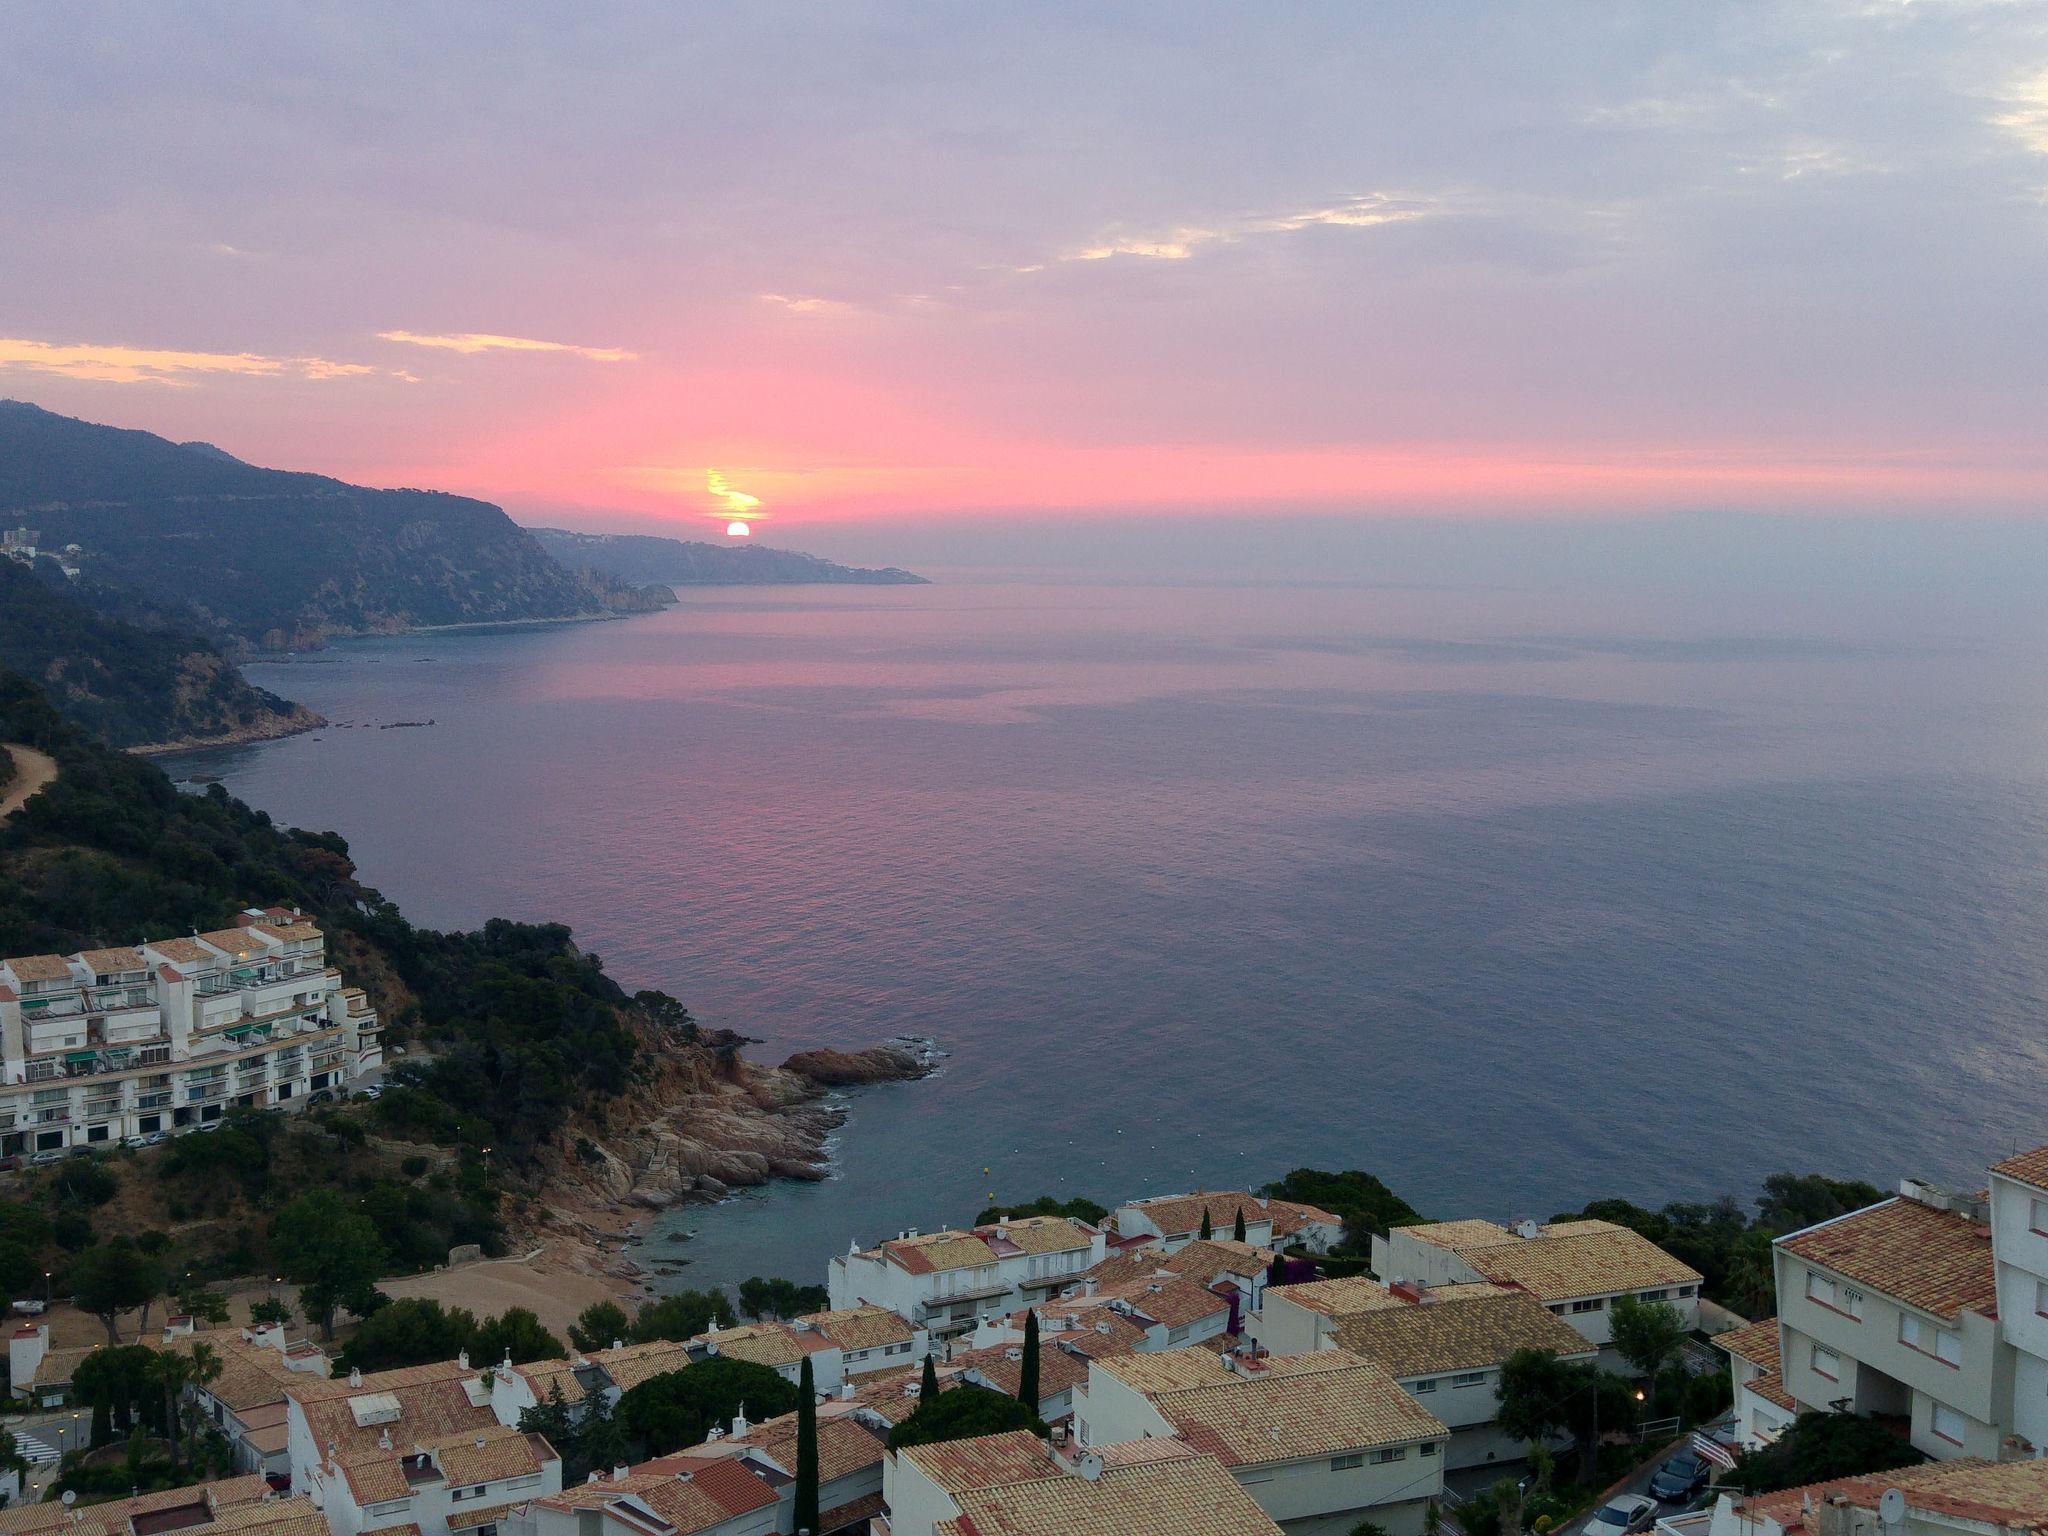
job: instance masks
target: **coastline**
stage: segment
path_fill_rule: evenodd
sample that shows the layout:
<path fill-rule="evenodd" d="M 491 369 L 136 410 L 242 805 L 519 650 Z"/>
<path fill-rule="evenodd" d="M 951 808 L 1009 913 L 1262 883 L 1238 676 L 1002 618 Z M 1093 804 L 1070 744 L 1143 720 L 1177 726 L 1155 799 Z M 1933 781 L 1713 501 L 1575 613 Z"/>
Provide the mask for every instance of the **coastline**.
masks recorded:
<path fill-rule="evenodd" d="M 156 757 L 220 747 L 244 745 L 284 739 L 327 727 L 330 723 L 327 718 L 302 706 L 295 706 L 306 718 L 302 720 L 280 715 L 276 724 L 246 727 L 216 736 L 190 738 L 169 742 L 141 744 L 122 749 L 130 754 L 145 757 Z"/>

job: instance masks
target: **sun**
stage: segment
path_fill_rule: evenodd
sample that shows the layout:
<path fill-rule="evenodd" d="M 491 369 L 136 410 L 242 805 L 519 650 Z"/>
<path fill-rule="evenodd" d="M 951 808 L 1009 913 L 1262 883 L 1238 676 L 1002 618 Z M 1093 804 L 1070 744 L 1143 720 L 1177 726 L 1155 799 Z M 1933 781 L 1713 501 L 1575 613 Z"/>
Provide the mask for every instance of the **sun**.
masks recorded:
<path fill-rule="evenodd" d="M 728 523 L 726 530 L 727 536 L 735 538 L 744 538 L 750 536 L 750 528 L 746 522 L 736 520 Z"/>

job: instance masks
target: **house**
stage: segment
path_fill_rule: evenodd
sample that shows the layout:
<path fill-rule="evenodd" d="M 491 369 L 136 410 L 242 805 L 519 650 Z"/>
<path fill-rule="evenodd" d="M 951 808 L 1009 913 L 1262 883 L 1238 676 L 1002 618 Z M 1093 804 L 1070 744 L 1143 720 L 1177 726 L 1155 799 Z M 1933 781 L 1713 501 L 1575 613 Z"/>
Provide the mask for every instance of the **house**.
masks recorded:
<path fill-rule="evenodd" d="M 2048 1147 L 2040 1147 L 1990 1166 L 1988 1197 L 1993 1254 L 1996 1313 L 2004 1342 L 2013 1350 L 2012 1413 L 2006 1423 L 2022 1444 L 2012 1448 L 2017 1454 L 2048 1455 Z"/>
<path fill-rule="evenodd" d="M 1981 1536 L 2019 1536 L 2048 1527 L 2048 1461 L 2033 1459 L 1996 1463 L 1976 1458 L 1961 1458 L 1746 1497 L 1723 1496 L 1715 1506 L 1703 1536 L 1955 1536 L 1962 1531 Z"/>
<path fill-rule="evenodd" d="M 330 1511 L 348 1495 L 337 1491 L 347 1477 L 347 1467 L 360 1458 L 385 1462 L 447 1439 L 513 1432 L 494 1413 L 491 1387 L 464 1355 L 458 1359 L 367 1374 L 352 1370 L 346 1378 L 308 1377 L 286 1383 L 287 1446 L 292 1492 L 313 1497 Z M 413 1516 L 398 1517 L 359 1505 L 367 1529 L 408 1522 Z M 354 1536 L 337 1528 L 336 1536 Z"/>
<path fill-rule="evenodd" d="M 1785 1388 L 1782 1371 L 1779 1322 L 1774 1316 L 1713 1337 L 1712 1344 L 1730 1356 L 1736 1433 L 1743 1448 L 1755 1450 L 1773 1442 L 1796 1417 L 1799 1409 Z"/>
<path fill-rule="evenodd" d="M 163 1490 L 76 1508 L 66 1503 L 36 1503 L 0 1510 L 0 1536 L 159 1536 L 172 1531 L 196 1536 L 331 1536 L 320 1511 L 306 1498 L 276 1496 L 262 1476 L 245 1476 Z"/>
<path fill-rule="evenodd" d="M 1245 1223 L 1244 1241 L 1263 1248 L 1299 1247 L 1314 1253 L 1327 1252 L 1342 1243 L 1343 1219 L 1335 1214 L 1307 1204 L 1254 1195 L 1248 1191 L 1197 1191 L 1190 1194 L 1149 1198 L 1120 1205 L 1108 1221 L 1118 1236 L 1144 1238 L 1167 1253 L 1199 1239 L 1205 1216 L 1212 1237 L 1233 1238 L 1240 1213 Z"/>
<path fill-rule="evenodd" d="M 217 1121 L 229 1106 L 302 1108 L 317 1093 L 340 1089 L 383 1063 L 380 1022 L 361 990 L 343 986 L 341 973 L 326 964 L 322 930 L 294 911 L 272 908 L 247 910 L 233 929 L 61 956 L 39 955 L 0 959 L 0 1155 L 34 1154 L 189 1130 Z"/>
<path fill-rule="evenodd" d="M 1160 1350 L 1229 1337 L 1233 1298 L 1167 1271 L 1104 1287 L 1091 1278 L 1067 1294 L 1032 1308 L 980 1323 L 969 1339 L 974 1348 L 1022 1342 L 1027 1315 L 1036 1314 L 1041 1338 L 1076 1343 L 1081 1353 L 1093 1355 Z"/>
<path fill-rule="evenodd" d="M 48 1323 L 17 1325 L 9 1341 L 9 1380 L 15 1397 L 28 1399 L 34 1407 L 63 1407 L 70 1401 L 70 1385 L 75 1368 L 99 1346 L 51 1348 Z"/>
<path fill-rule="evenodd" d="M 793 1384 L 799 1380 L 802 1362 L 807 1358 L 812 1362 L 814 1385 L 819 1393 L 834 1394 L 848 1377 L 866 1375 L 921 1359 L 931 1349 L 928 1329 L 912 1325 L 884 1307 L 867 1305 L 811 1314 L 788 1320 L 765 1320 L 732 1328 L 715 1328 L 689 1341 L 693 1358 L 721 1357 L 746 1360 L 772 1368 Z"/>
<path fill-rule="evenodd" d="M 516 1428 L 524 1412 L 549 1400 L 558 1390 L 574 1418 L 580 1418 L 585 1402 L 600 1396 L 610 1408 L 628 1390 L 653 1377 L 684 1368 L 702 1355 L 683 1342 L 660 1340 L 631 1345 L 615 1342 L 610 1348 L 582 1353 L 570 1358 L 542 1360 L 516 1366 L 508 1360 L 491 1369 L 488 1388 L 490 1406 L 498 1424 Z"/>
<path fill-rule="evenodd" d="M 620 1467 L 607 1474 L 593 1472 L 588 1481 L 509 1509 L 497 1519 L 497 1536 L 766 1536 L 787 1529 L 780 1516 L 788 1510 L 787 1490 L 792 1478 L 746 1456 L 731 1454 L 701 1455 L 693 1452 L 662 1458 L 632 1468 Z"/>
<path fill-rule="evenodd" d="M 1842 1409 L 1895 1421 L 1917 1449 L 1935 1458 L 1996 1457 L 2012 1423 L 2015 1352 L 2001 1332 L 1990 1211 L 1984 1196 L 1957 1196 L 1909 1179 L 1897 1197 L 1779 1238 L 1773 1243 L 1782 1379 L 1790 1399 L 1802 1410 Z"/>
<path fill-rule="evenodd" d="M 820 1403 L 817 1413 L 820 1527 L 817 1536 L 832 1536 L 849 1528 L 860 1529 L 883 1508 L 883 1466 L 889 1421 L 851 1400 Z M 792 1413 L 752 1426 L 702 1449 L 745 1454 L 790 1479 L 778 1491 L 784 1507 L 777 1529 L 793 1532 L 793 1486 L 796 1469 L 797 1414 Z"/>
<path fill-rule="evenodd" d="M 1105 1234 L 1090 1225 L 1063 1217 L 1032 1217 L 966 1230 L 921 1234 L 912 1229 L 867 1251 L 854 1247 L 828 1264 L 828 1292 L 834 1312 L 873 1305 L 891 1311 L 934 1336 L 946 1336 L 971 1329 L 979 1318 L 1003 1314 L 1029 1305 L 1073 1282 L 1105 1257 Z"/>
<path fill-rule="evenodd" d="M 1143 1246 L 1106 1259 L 1092 1267 L 1066 1294 L 1115 1292 L 1129 1284 L 1176 1277 L 1194 1282 L 1233 1305 L 1223 1331 L 1234 1335 L 1243 1331 L 1247 1317 L 1258 1312 L 1275 1255 L 1272 1250 L 1227 1239 L 1196 1240 L 1169 1253 Z"/>
<path fill-rule="evenodd" d="M 1151 1437 L 1174 1438 L 1217 1458 L 1266 1514 L 1288 1531 L 1307 1536 L 1344 1533 L 1367 1517 L 1396 1536 L 1414 1536 L 1423 1529 L 1426 1507 L 1441 1494 L 1448 1427 L 1371 1361 L 1339 1349 L 1286 1357 L 1244 1351 L 1228 1354 L 1193 1348 L 1092 1361 L 1086 1388 L 1076 1398 L 1076 1430 L 1081 1446 L 1095 1448 Z"/>
<path fill-rule="evenodd" d="M 1599 1351 L 1525 1290 L 1486 1283 L 1451 1284 L 1426 1290 L 1406 1284 L 1388 1288 L 1359 1276 L 1270 1289 L 1252 1333 L 1275 1356 L 1338 1348 L 1373 1362 L 1450 1428 L 1446 1471 L 1524 1458 L 1530 1446 L 1497 1428 L 1501 1366 L 1517 1350 L 1537 1349 L 1590 1364 Z"/>
<path fill-rule="evenodd" d="M 1214 1458 L 1170 1438 L 1097 1450 L 1042 1442 L 1026 1431 L 908 1448 L 890 1454 L 884 1470 L 888 1536 L 1274 1536 L 1276 1528 Z"/>
<path fill-rule="evenodd" d="M 1603 1363 L 1620 1363 L 1610 1348 L 1612 1305 L 1622 1297 L 1673 1306 L 1687 1330 L 1697 1326 L 1701 1274 L 1629 1228 L 1597 1219 L 1540 1224 L 1521 1220 L 1506 1228 L 1487 1220 L 1467 1219 L 1400 1227 L 1373 1238 L 1372 1268 L 1383 1281 L 1404 1281 L 1427 1289 L 1458 1282 L 1487 1282 L 1517 1286 L 1529 1292 L 1594 1345 L 1604 1348 Z"/>
<path fill-rule="evenodd" d="M 172 1317 L 164 1327 L 161 1348 L 185 1351 L 204 1345 L 218 1362 L 218 1370 L 208 1382 L 192 1382 L 186 1393 L 207 1420 L 229 1440 L 237 1472 L 290 1477 L 288 1385 L 297 1378 L 328 1379 L 329 1369 L 326 1355 L 312 1344 L 288 1345 L 283 1328 L 277 1324 L 195 1333 L 189 1317 Z"/>
<path fill-rule="evenodd" d="M 514 1507 L 561 1491 L 561 1459 L 544 1437 L 496 1425 L 426 1438 L 414 1438 L 395 1429 L 396 1419 L 381 1424 L 378 1441 L 366 1448 L 334 1451 L 323 1463 L 317 1486 L 331 1536 L 350 1536 L 404 1526 L 424 1536 L 450 1536 L 454 1532 L 499 1536 L 498 1522 Z"/>

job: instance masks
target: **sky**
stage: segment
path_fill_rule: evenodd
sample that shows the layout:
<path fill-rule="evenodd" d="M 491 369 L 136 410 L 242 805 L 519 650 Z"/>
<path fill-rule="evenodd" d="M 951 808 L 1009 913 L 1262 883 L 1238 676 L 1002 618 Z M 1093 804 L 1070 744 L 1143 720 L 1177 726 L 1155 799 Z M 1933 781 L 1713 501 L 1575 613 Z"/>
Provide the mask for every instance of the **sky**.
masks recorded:
<path fill-rule="evenodd" d="M 2048 495 L 2048 0 L 1808 0 L 1804 3 L 1027 4 L 109 4 L 0 2 L 0 393 L 82 417 L 211 441 L 256 462 L 488 497 L 522 520 L 718 536 L 735 515 L 776 543 L 890 549 L 1038 519 L 1083 536 L 1093 520 L 1357 525 L 1376 519 L 1627 519 L 1687 515 L 2034 519 Z"/>

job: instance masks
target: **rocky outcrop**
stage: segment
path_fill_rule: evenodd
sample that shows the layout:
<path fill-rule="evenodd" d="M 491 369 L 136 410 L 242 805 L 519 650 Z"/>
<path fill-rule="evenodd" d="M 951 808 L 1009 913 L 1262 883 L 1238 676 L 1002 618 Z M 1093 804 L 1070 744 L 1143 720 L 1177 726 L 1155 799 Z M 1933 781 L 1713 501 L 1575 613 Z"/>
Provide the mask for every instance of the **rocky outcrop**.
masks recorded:
<path fill-rule="evenodd" d="M 782 1069 L 824 1087 L 844 1087 L 912 1080 L 926 1076 L 933 1069 L 926 1055 L 907 1045 L 887 1043 L 848 1053 L 826 1047 L 793 1054 L 783 1064 Z"/>

